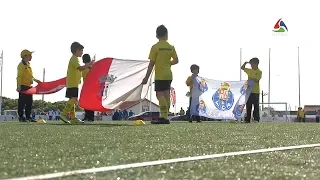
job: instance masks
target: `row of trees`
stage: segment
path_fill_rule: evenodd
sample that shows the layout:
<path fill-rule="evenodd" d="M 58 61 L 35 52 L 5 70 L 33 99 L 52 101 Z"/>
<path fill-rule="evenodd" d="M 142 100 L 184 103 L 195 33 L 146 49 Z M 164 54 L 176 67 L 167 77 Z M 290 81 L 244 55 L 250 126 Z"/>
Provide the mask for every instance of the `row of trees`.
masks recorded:
<path fill-rule="evenodd" d="M 53 103 L 40 100 L 34 100 L 33 103 L 33 110 L 37 111 L 38 112 L 47 112 L 50 110 L 58 110 L 62 111 L 66 103 L 66 101 L 58 101 Z M 2 111 L 7 110 L 17 110 L 18 100 L 19 99 L 13 99 L 5 97 L 2 97 Z M 76 109 L 76 111 L 81 111 L 84 109 L 80 108 L 77 104 Z"/>

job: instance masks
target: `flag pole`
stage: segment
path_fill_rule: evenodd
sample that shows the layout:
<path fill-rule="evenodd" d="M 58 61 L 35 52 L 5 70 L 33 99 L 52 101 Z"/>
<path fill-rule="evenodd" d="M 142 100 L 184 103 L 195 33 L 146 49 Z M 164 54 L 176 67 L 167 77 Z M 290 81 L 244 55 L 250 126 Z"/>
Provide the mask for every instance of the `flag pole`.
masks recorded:
<path fill-rule="evenodd" d="M 298 81 L 299 95 L 299 107 L 301 107 L 301 88 L 300 73 L 300 60 L 299 56 L 300 58 L 299 48 L 298 46 Z"/>
<path fill-rule="evenodd" d="M 149 103 L 149 110 L 151 113 L 152 109 L 152 89 L 153 79 L 152 81 L 153 75 L 153 70 L 151 74 L 150 80 L 149 87 L 150 85 L 149 90 L 149 96 L 150 94 Z"/>
<path fill-rule="evenodd" d="M 140 113 L 142 113 L 142 99 L 140 97 L 140 101 L 139 103 L 140 105 L 139 104 L 140 108 Z"/>
<path fill-rule="evenodd" d="M 270 99 L 271 91 L 270 93 L 271 89 L 270 87 L 271 85 L 271 48 L 269 48 L 269 72 L 268 87 L 268 107 L 270 111 L 270 101 L 271 97 Z"/>
<path fill-rule="evenodd" d="M 2 115 L 2 99 L 3 101 L 2 95 L 2 91 L 3 77 L 3 51 L 2 49 L 1 56 L 1 82 L 0 87 L 1 85 L 0 90 L 1 91 L 0 94 L 1 97 L 0 102 L 0 115 Z"/>
<path fill-rule="evenodd" d="M 43 82 L 45 82 L 45 68 L 43 68 Z M 42 101 L 44 104 L 44 93 L 42 96 Z"/>
<path fill-rule="evenodd" d="M 240 67 L 242 66 L 242 48 L 240 48 Z M 241 68 L 238 69 L 240 69 L 240 81 L 242 81 L 242 72 Z"/>

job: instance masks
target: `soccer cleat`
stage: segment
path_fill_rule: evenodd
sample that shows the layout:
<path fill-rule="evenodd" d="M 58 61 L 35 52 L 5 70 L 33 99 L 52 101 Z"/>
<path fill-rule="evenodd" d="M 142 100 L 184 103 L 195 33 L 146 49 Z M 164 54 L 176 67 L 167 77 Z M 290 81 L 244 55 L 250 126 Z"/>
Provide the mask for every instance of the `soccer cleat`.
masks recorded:
<path fill-rule="evenodd" d="M 25 119 L 28 121 L 31 122 L 38 122 L 30 117 Z"/>
<path fill-rule="evenodd" d="M 77 118 L 74 119 L 71 119 L 70 122 L 72 124 L 82 124 L 85 122 Z"/>
<path fill-rule="evenodd" d="M 19 117 L 19 122 L 28 122 L 25 117 Z"/>
<path fill-rule="evenodd" d="M 65 123 L 70 124 L 70 122 L 67 117 L 68 116 L 62 114 L 58 117 Z"/>
<path fill-rule="evenodd" d="M 170 124 L 170 121 L 168 119 L 161 117 L 157 120 L 151 121 L 151 124 Z"/>
<path fill-rule="evenodd" d="M 91 122 L 95 121 L 93 120 L 88 118 L 85 118 L 81 120 L 85 122 L 86 121 Z"/>

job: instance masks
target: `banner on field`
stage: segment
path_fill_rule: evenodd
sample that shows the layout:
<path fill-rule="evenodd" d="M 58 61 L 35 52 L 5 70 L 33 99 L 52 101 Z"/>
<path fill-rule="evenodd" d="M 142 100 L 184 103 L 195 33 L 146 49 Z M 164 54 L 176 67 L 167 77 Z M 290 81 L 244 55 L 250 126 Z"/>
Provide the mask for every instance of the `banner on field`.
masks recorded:
<path fill-rule="evenodd" d="M 253 80 L 243 81 L 221 81 L 204 78 L 197 76 L 199 77 L 195 77 L 192 92 L 191 111 L 191 115 L 201 116 L 213 119 L 230 120 L 238 120 L 241 116 L 246 103 L 251 93 L 254 81 Z"/>

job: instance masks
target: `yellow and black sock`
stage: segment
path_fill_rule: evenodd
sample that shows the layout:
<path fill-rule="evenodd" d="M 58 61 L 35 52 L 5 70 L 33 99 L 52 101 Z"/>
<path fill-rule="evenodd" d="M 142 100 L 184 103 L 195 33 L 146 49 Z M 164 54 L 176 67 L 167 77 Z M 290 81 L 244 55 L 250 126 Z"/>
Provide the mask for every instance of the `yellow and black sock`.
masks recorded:
<path fill-rule="evenodd" d="M 74 103 L 72 108 L 71 106 L 70 115 L 71 119 L 75 119 L 76 118 L 75 109 L 75 105 Z"/>
<path fill-rule="evenodd" d="M 169 113 L 170 112 L 171 102 L 170 97 L 165 97 L 167 103 L 167 107 Z"/>
<path fill-rule="evenodd" d="M 77 99 L 71 99 L 72 103 L 72 104 L 70 108 L 70 112 L 69 110 L 70 114 L 71 119 L 75 119 L 76 118 L 75 111 L 75 106 L 77 103 Z"/>
<path fill-rule="evenodd" d="M 62 115 L 66 115 L 65 116 L 68 114 L 68 111 L 69 113 L 72 105 L 72 102 L 70 98 L 66 103 L 66 104 L 63 110 Z"/>
<path fill-rule="evenodd" d="M 160 116 L 163 118 L 168 119 L 168 111 L 166 98 L 162 96 L 162 97 L 157 98 L 159 99 L 160 112 Z"/>
<path fill-rule="evenodd" d="M 67 115 L 68 113 L 69 111 L 72 119 L 73 118 L 75 117 L 75 108 L 76 100 L 74 99 L 69 99 L 66 104 L 64 108 L 62 113 L 63 115 Z"/>

